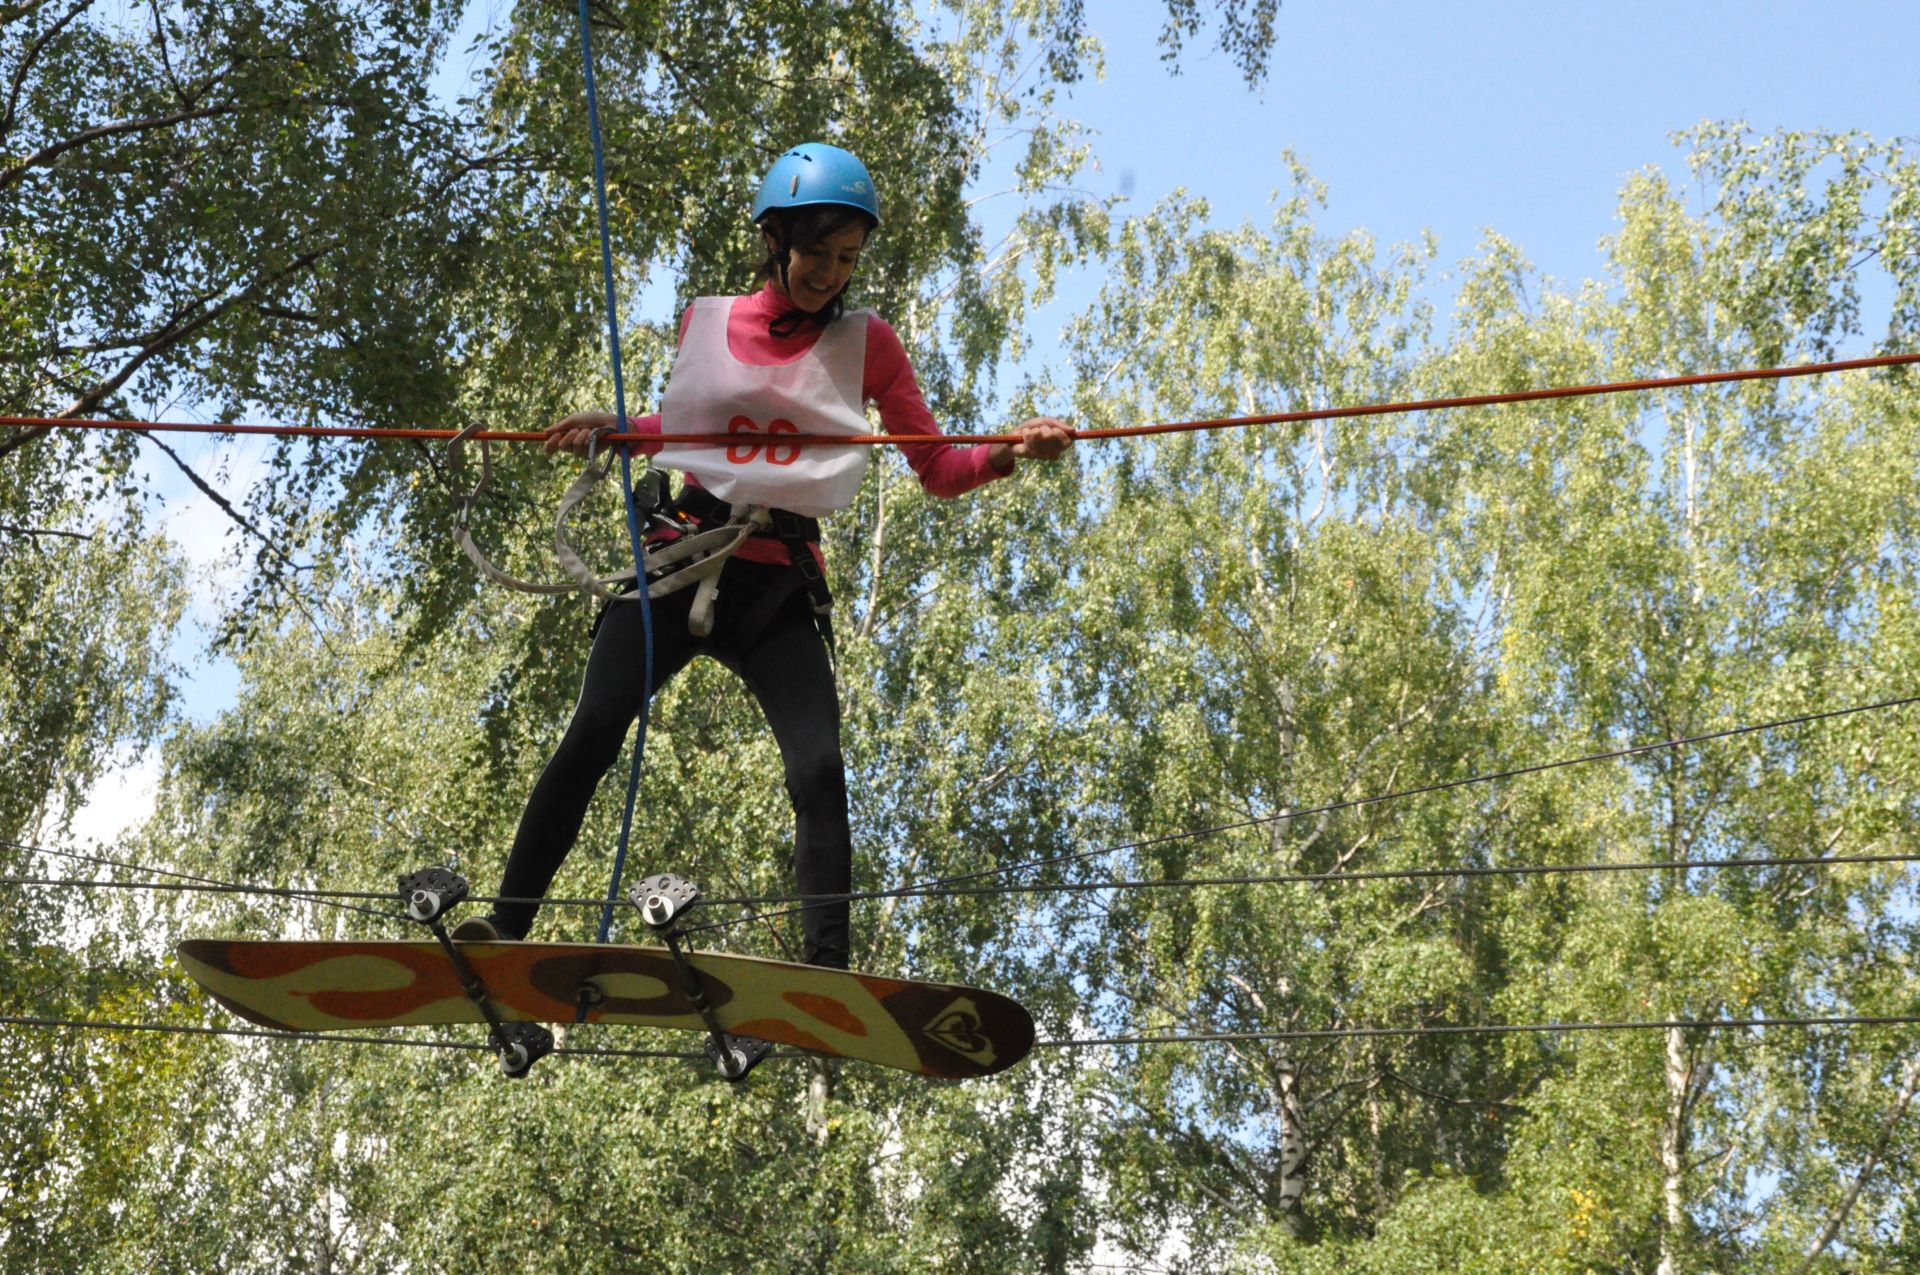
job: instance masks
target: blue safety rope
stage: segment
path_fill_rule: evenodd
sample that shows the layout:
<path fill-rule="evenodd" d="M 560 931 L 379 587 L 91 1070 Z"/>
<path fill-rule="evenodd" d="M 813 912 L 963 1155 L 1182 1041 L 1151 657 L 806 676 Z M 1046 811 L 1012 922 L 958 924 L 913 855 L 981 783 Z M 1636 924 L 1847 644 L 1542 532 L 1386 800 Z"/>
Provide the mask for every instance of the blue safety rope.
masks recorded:
<path fill-rule="evenodd" d="M 607 897 L 601 912 L 596 941 L 607 942 L 631 833 L 649 719 L 653 669 L 653 631 L 644 560 L 644 545 L 634 493 L 629 449 L 622 447 L 619 453 L 630 543 L 635 562 L 637 601 L 641 611 L 644 643 L 643 688 L 622 821 Z M 593 152 L 596 197 L 617 418 L 623 431 L 627 428 L 613 263 L 610 242 L 601 131 L 598 113 L 587 0 L 579 0 L 579 14 L 585 85 Z M 583 1000 L 576 1021 L 584 1020 L 586 1005 Z"/>

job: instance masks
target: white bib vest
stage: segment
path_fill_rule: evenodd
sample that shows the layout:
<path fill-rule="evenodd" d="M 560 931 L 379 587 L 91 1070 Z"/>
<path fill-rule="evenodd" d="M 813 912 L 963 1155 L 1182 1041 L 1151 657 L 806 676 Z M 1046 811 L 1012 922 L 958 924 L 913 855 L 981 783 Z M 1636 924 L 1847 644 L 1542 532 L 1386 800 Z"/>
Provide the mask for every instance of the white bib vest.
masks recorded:
<path fill-rule="evenodd" d="M 853 502 L 868 464 L 869 447 L 782 445 L 780 435 L 795 433 L 853 435 L 871 432 L 862 404 L 868 311 L 852 311 L 827 327 L 807 352 L 791 363 L 765 367 L 741 362 L 728 349 L 727 330 L 732 297 L 696 298 L 661 405 L 664 433 L 709 434 L 734 439 L 726 444 L 664 444 L 652 463 L 693 475 L 715 497 L 737 505 L 769 505 L 814 518 L 845 508 Z"/>

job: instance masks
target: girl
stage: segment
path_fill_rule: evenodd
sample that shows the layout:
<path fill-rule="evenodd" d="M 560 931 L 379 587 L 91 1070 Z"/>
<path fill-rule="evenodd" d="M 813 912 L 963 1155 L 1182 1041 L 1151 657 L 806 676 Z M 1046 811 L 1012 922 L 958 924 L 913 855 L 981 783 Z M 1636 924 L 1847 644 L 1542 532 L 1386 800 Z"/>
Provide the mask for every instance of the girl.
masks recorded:
<path fill-rule="evenodd" d="M 806 142 L 780 157 L 765 176 L 751 213 L 765 240 L 764 288 L 749 296 L 697 299 L 682 318 L 679 350 L 659 414 L 631 421 L 632 432 L 731 434 L 730 445 L 641 445 L 659 467 L 682 469 L 688 480 L 669 513 L 687 530 L 726 523 L 739 509 L 770 507 L 766 529 L 744 540 L 719 573 L 717 591 L 697 608 L 692 588 L 671 593 L 653 604 L 655 691 L 698 654 L 709 655 L 738 674 L 759 702 L 777 740 L 796 823 L 794 862 L 801 894 L 843 894 L 851 888 L 851 848 L 845 776 L 816 518 L 852 503 L 871 448 L 780 446 L 781 433 L 866 433 L 865 402 L 876 403 L 886 432 L 939 438 L 898 336 L 877 314 L 844 308 L 844 293 L 880 212 L 871 179 L 859 159 L 836 146 Z M 573 719 L 528 799 L 498 892 L 507 897 L 542 897 L 575 840 L 590 800 L 642 705 L 644 640 L 640 608 L 622 600 L 601 611 Z M 949 499 L 1012 472 L 1019 459 L 1055 460 L 1071 446 L 1071 432 L 1057 420 L 1037 417 L 1017 427 L 1018 442 L 963 448 L 932 441 L 901 448 L 928 493 Z M 803 910 L 804 962 L 840 968 L 849 965 L 848 905 L 841 900 Z M 524 938 L 538 907 L 521 903 L 463 923 L 454 938 Z M 618 425 L 610 412 L 569 415 L 548 430 L 547 449 L 585 453 L 591 438 Z M 680 533 L 662 526 L 648 538 L 654 544 Z"/>

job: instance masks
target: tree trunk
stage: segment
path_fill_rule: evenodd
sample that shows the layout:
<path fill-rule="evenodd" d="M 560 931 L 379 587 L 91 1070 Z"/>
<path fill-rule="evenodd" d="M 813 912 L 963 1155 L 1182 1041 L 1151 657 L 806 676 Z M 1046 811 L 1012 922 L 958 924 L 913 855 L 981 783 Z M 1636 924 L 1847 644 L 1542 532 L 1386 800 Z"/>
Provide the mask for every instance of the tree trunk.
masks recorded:
<path fill-rule="evenodd" d="M 1665 1032 L 1665 1058 L 1664 1075 L 1667 1104 L 1661 1131 L 1660 1149 L 1663 1210 L 1658 1275 L 1677 1275 L 1688 1222 L 1686 1207 L 1685 1180 L 1689 1113 L 1693 1076 L 1682 1028 L 1668 1028 Z"/>
<path fill-rule="evenodd" d="M 829 1137 L 828 1109 L 832 1098 L 834 1077 L 831 1062 L 820 1058 L 809 1058 L 809 1079 L 804 1116 L 804 1127 L 817 1146 L 824 1147 Z"/>
<path fill-rule="evenodd" d="M 1369 1167 L 1374 1199 L 1374 1208 L 1379 1215 L 1383 1215 L 1390 1209 L 1392 1202 L 1388 1188 L 1388 1172 L 1383 1144 L 1385 1122 L 1381 1091 L 1384 1079 L 1383 1068 L 1377 1055 L 1369 1054 L 1369 1075 L 1366 1084 L 1366 1110 L 1369 1135 Z"/>
<path fill-rule="evenodd" d="M 1304 1105 L 1300 1096 L 1299 1079 L 1294 1063 L 1289 1057 L 1279 1063 L 1280 1117 L 1280 1153 L 1277 1207 L 1284 1225 L 1293 1237 L 1302 1238 L 1306 1228 L 1303 1198 L 1307 1183 L 1306 1166 L 1309 1156 Z"/>
<path fill-rule="evenodd" d="M 333 1141 L 327 1119 L 327 1083 L 322 1083 L 315 1090 L 315 1131 L 318 1168 L 317 1174 L 318 1214 L 314 1246 L 314 1268 L 318 1275 L 332 1275 L 333 1224 L 332 1193 Z"/>

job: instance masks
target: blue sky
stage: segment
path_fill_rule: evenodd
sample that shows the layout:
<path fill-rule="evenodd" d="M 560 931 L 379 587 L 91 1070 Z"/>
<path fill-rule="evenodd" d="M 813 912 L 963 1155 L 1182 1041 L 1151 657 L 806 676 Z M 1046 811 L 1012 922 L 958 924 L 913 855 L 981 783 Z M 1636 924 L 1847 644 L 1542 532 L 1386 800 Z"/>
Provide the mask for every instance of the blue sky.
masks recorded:
<path fill-rule="evenodd" d="M 1539 269 L 1568 284 L 1600 272 L 1599 239 L 1612 228 L 1615 196 L 1629 173 L 1652 164 L 1684 178 L 1682 157 L 1670 134 L 1706 120 L 1745 120 L 1758 129 L 1858 129 L 1883 138 L 1920 135 L 1920 1 L 1833 0 L 1822 6 L 1762 0 L 1619 0 L 1607 5 L 1528 0 L 1458 0 L 1450 5 L 1399 0 L 1282 0 L 1269 76 L 1251 89 L 1206 30 L 1189 42 L 1176 75 L 1162 59 L 1163 0 L 1092 0 L 1087 21 L 1105 49 L 1105 75 L 1069 89 L 1059 110 L 1094 129 L 1100 169 L 1087 184 L 1096 194 L 1128 196 L 1124 209 L 1142 210 L 1177 189 L 1209 199 L 1217 224 L 1264 221 L 1272 194 L 1288 181 L 1281 153 L 1291 148 L 1330 189 L 1331 203 L 1320 222 L 1330 233 L 1365 227 L 1384 245 L 1438 235 L 1442 270 L 1468 255 L 1489 227 L 1520 245 Z M 440 80 L 451 94 L 468 68 L 469 39 L 509 12 L 508 0 L 473 0 Z M 1031 334 L 1044 346 L 1073 305 L 1090 300 L 1094 281 L 1081 281 Z M 646 317 L 663 317 L 677 294 L 673 280 L 657 279 L 642 296 Z M 989 228 L 1010 210 L 990 202 L 981 209 Z M 996 190 L 1002 177 L 990 173 L 981 186 Z"/>
<path fill-rule="evenodd" d="M 1088 5 L 1109 54 L 1105 81 L 1078 87 L 1065 109 L 1101 132 L 1099 188 L 1145 205 L 1178 187 L 1207 197 L 1223 224 L 1259 218 L 1284 175 L 1280 152 L 1291 147 L 1332 190 L 1327 229 L 1366 228 L 1384 243 L 1414 240 L 1427 229 L 1440 236 L 1442 264 L 1466 256 L 1488 226 L 1516 241 L 1545 272 L 1572 282 L 1600 271 L 1597 241 L 1611 229 L 1614 196 L 1628 174 L 1649 164 L 1683 172 L 1669 134 L 1704 120 L 1744 119 L 1759 129 L 1859 129 L 1883 138 L 1920 135 L 1920 3 L 1865 0 L 1809 4 L 1620 0 L 1607 4 L 1480 0 L 1446 4 L 1286 0 L 1279 13 L 1277 48 L 1265 87 L 1249 92 L 1227 59 L 1197 43 L 1176 77 L 1159 62 L 1157 2 Z"/>

